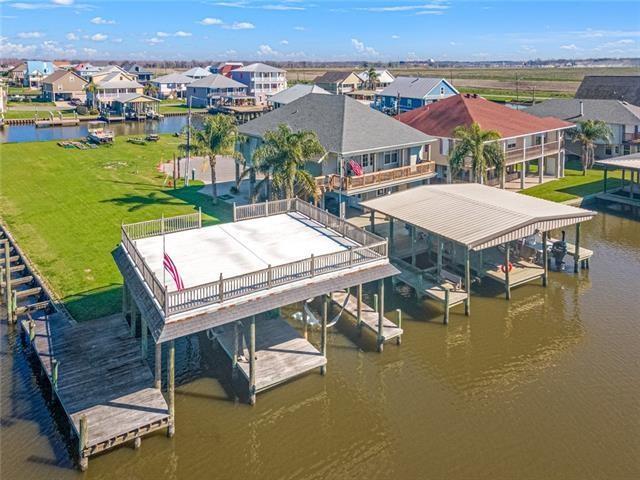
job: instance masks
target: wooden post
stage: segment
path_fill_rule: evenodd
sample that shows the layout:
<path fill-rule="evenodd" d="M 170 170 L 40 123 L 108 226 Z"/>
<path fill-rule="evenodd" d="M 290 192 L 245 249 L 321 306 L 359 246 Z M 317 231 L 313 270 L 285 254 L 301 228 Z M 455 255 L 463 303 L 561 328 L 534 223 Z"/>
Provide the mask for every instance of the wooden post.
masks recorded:
<path fill-rule="evenodd" d="M 574 273 L 578 273 L 579 269 L 579 262 L 580 240 L 580 223 L 577 223 L 576 226 L 575 250 L 574 255 Z"/>
<path fill-rule="evenodd" d="M 394 218 L 390 216 L 389 221 L 389 244 L 390 254 L 393 249 L 395 245 L 394 236 Z"/>
<path fill-rule="evenodd" d="M 374 233 L 375 233 L 375 211 L 372 210 L 370 213 L 370 224 L 371 232 Z"/>
<path fill-rule="evenodd" d="M 251 317 L 250 328 L 250 346 L 249 350 L 250 360 L 249 391 L 249 400 L 251 405 L 255 405 L 256 401 L 256 342 L 255 319 L 255 315 Z"/>
<path fill-rule="evenodd" d="M 547 241 L 548 234 L 545 230 L 542 234 L 542 256 L 544 268 L 543 281 L 543 286 L 547 287 L 548 281 L 548 260 Z"/>
<path fill-rule="evenodd" d="M 471 286 L 470 259 L 470 251 L 467 246 L 465 253 L 465 288 L 467 293 L 467 297 L 465 301 L 465 315 L 470 316 L 470 308 Z"/>
<path fill-rule="evenodd" d="M 374 293 L 373 298 L 373 309 L 376 313 L 378 310 L 378 305 L 379 301 L 378 294 L 376 293 Z"/>
<path fill-rule="evenodd" d="M 608 170 L 605 166 L 604 174 L 603 185 L 603 189 L 604 193 L 607 193 L 607 182 L 608 174 Z"/>
<path fill-rule="evenodd" d="M 328 312 L 329 300 L 328 295 L 322 295 L 322 314 L 321 337 L 321 352 L 322 356 L 326 359 L 327 347 L 327 334 Z M 327 367 L 326 369 L 326 364 L 320 367 L 320 371 L 322 375 L 326 375 Z"/>
<path fill-rule="evenodd" d="M 233 216 L 233 221 L 234 223 L 237 222 L 236 202 L 233 202 L 233 210 L 232 208 Z"/>
<path fill-rule="evenodd" d="M 221 271 L 219 278 L 219 284 L 218 288 L 219 300 L 221 303 L 224 301 L 224 283 L 223 274 Z"/>
<path fill-rule="evenodd" d="M 169 419 L 169 424 L 167 430 L 168 437 L 173 437 L 175 433 L 175 340 L 170 340 L 167 358 L 167 383 L 168 397 Z"/>
<path fill-rule="evenodd" d="M 450 289 L 448 285 L 445 285 L 444 289 L 445 291 L 445 308 L 443 322 L 444 325 L 448 325 L 449 320 L 450 298 Z"/>
<path fill-rule="evenodd" d="M 505 259 L 504 263 L 505 275 L 505 282 L 506 300 L 510 300 L 511 296 L 510 287 L 509 271 L 510 257 L 510 242 L 505 243 Z"/>
<path fill-rule="evenodd" d="M 379 297 L 378 314 L 378 321 L 377 344 L 377 348 L 378 352 L 382 352 L 384 343 L 383 327 L 384 317 L 384 279 L 380 279 L 378 282 Z"/>
<path fill-rule="evenodd" d="M 416 227 L 413 225 L 411 225 L 411 265 L 415 265 L 416 261 L 416 253 L 415 249 L 416 239 Z"/>
<path fill-rule="evenodd" d="M 127 320 L 127 316 L 129 301 L 129 294 L 128 289 L 126 285 L 126 279 L 123 284 L 122 299 L 122 310 L 125 321 Z"/>
<path fill-rule="evenodd" d="M 400 308 L 396 309 L 397 324 L 399 329 L 402 329 L 402 312 Z M 401 335 L 397 337 L 397 345 L 400 345 L 402 340 Z"/>
<path fill-rule="evenodd" d="M 84 457 L 84 450 L 86 447 L 88 436 L 88 422 L 86 416 L 82 415 L 79 420 L 79 430 L 78 449 L 78 453 L 80 470 L 84 472 L 88 467 L 88 457 Z"/>
<path fill-rule="evenodd" d="M 155 354 L 154 371 L 155 369 L 154 378 L 154 388 L 161 390 L 161 386 L 162 382 L 161 378 L 162 362 L 162 344 L 158 342 L 155 345 Z"/>
<path fill-rule="evenodd" d="M 7 309 L 8 323 L 14 323 L 13 313 L 12 299 L 11 275 L 10 246 L 8 241 L 4 242 L 5 264 L 5 287 L 6 301 Z"/>
<path fill-rule="evenodd" d="M 442 268 L 443 258 L 443 252 L 444 242 L 442 242 L 440 237 L 438 235 L 437 240 L 437 276 L 440 277 Z"/>
<path fill-rule="evenodd" d="M 57 391 L 58 385 L 59 364 L 58 360 L 54 358 L 53 360 L 52 358 L 52 386 L 54 391 Z"/>
<path fill-rule="evenodd" d="M 305 340 L 308 340 L 308 316 L 305 306 L 306 308 L 306 301 L 303 301 L 302 306 L 303 306 L 302 310 L 303 330 L 303 335 Z"/>
<path fill-rule="evenodd" d="M 34 347 L 33 343 L 34 343 L 36 335 L 35 328 L 35 321 L 31 318 L 30 317 L 28 325 L 29 333 L 29 339 L 32 347 Z"/>
<path fill-rule="evenodd" d="M 358 284 L 357 287 L 357 326 L 361 328 L 362 310 L 362 284 Z"/>
<path fill-rule="evenodd" d="M 143 359 L 146 359 L 147 355 L 147 349 L 148 345 L 147 338 L 147 322 L 145 317 L 141 314 L 141 355 Z"/>

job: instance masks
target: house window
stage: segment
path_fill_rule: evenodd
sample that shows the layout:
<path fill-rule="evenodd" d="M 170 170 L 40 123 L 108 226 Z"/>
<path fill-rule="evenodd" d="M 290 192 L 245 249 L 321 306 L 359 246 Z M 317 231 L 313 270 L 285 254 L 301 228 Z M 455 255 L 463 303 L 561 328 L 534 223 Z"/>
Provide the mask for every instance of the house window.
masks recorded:
<path fill-rule="evenodd" d="M 515 149 L 517 144 L 515 139 L 510 139 L 512 140 L 507 140 L 507 149 Z"/>
<path fill-rule="evenodd" d="M 623 151 L 624 155 L 626 155 L 630 154 L 630 145 L 626 144 L 623 147 Z"/>
<path fill-rule="evenodd" d="M 363 168 L 372 167 L 374 162 L 374 154 L 363 154 L 361 157 L 361 165 Z"/>
<path fill-rule="evenodd" d="M 608 155 L 612 155 L 612 147 L 611 145 L 607 145 L 605 148 L 605 154 Z"/>
<path fill-rule="evenodd" d="M 440 142 L 440 154 L 443 156 L 448 156 L 449 154 L 450 145 L 449 143 L 449 139 L 441 139 Z"/>
<path fill-rule="evenodd" d="M 444 95 L 445 93 L 445 88 L 446 87 L 442 86 L 440 88 L 440 95 Z"/>
<path fill-rule="evenodd" d="M 385 152 L 384 155 L 384 164 L 387 165 L 399 163 L 398 162 L 399 151 L 392 151 L 390 152 Z"/>
<path fill-rule="evenodd" d="M 615 154 L 619 154 L 620 150 L 619 151 L 619 147 L 617 144 L 614 148 L 614 150 Z"/>

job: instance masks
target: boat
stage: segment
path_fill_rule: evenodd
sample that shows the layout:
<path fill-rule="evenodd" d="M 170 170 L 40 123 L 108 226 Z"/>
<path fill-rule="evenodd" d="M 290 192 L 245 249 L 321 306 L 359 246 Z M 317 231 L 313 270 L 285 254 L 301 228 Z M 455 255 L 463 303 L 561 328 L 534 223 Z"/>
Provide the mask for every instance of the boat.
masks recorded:
<path fill-rule="evenodd" d="M 114 139 L 114 132 L 105 128 L 107 122 L 101 121 L 92 121 L 88 123 L 88 135 L 87 137 L 89 141 L 97 144 L 112 143 Z"/>

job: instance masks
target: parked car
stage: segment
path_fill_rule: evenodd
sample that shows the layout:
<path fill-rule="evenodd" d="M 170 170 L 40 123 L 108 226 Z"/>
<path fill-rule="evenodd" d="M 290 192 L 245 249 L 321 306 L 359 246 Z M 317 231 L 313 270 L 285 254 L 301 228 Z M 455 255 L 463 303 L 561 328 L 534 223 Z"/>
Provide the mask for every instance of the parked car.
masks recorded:
<path fill-rule="evenodd" d="M 69 102 L 70 105 L 77 106 L 81 105 L 85 102 L 82 102 L 82 100 L 78 98 L 72 98 Z"/>

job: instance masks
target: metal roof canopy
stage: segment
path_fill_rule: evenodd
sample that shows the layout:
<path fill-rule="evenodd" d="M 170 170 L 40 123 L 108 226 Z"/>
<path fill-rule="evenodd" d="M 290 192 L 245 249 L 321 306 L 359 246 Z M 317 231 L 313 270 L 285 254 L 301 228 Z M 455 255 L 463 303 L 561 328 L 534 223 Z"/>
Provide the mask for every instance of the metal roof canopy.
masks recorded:
<path fill-rule="evenodd" d="M 525 237 L 538 232 L 561 228 L 588 220 L 595 216 L 596 212 L 536 198 L 483 185 L 470 183 L 464 184 L 430 185 L 413 188 L 405 191 L 367 201 L 360 203 L 364 208 L 378 212 L 460 244 L 472 250 L 481 250 Z"/>
<path fill-rule="evenodd" d="M 600 160 L 595 162 L 596 165 L 603 166 L 609 169 L 622 169 L 629 170 L 640 171 L 640 152 L 631 154 L 608 159 L 604 160 Z"/>

